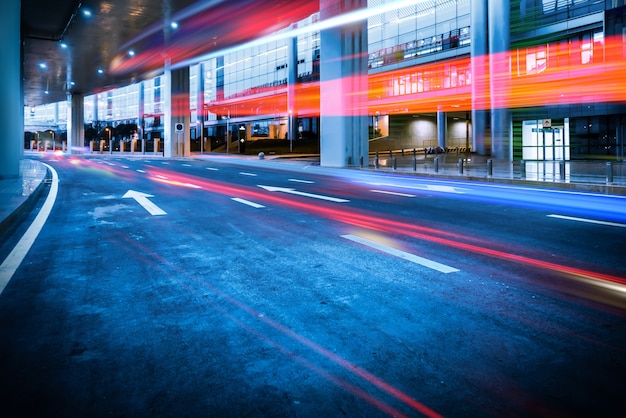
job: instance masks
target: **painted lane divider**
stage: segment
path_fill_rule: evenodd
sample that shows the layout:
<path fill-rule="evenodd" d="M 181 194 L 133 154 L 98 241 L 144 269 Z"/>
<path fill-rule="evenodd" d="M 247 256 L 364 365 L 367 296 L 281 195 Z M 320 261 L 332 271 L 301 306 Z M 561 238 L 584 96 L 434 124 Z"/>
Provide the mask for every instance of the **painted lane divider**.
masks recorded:
<path fill-rule="evenodd" d="M 248 200 L 240 198 L 231 198 L 231 200 L 256 208 L 264 208 L 265 206 Z"/>
<path fill-rule="evenodd" d="M 342 235 L 341 237 L 363 245 L 391 255 L 395 256 L 420 265 L 446 274 L 460 271 L 460 270 L 413 254 L 396 249 L 392 247 L 375 242 L 355 235 Z"/>
<path fill-rule="evenodd" d="M 325 200 L 338 203 L 342 203 L 349 202 L 349 200 L 345 199 L 328 196 L 308 193 L 304 192 L 298 191 L 292 188 L 277 187 L 271 186 L 258 185 L 258 187 L 262 188 L 268 191 L 285 193 L 307 197 L 316 198 L 316 199 Z"/>
<path fill-rule="evenodd" d="M 313 181 L 297 179 L 289 178 L 288 181 L 293 182 L 309 184 L 314 184 L 314 182 Z"/>
<path fill-rule="evenodd" d="M 416 195 L 404 193 L 395 192 L 389 191 L 372 189 L 370 192 L 384 194 L 392 195 L 396 196 L 409 197 L 416 197 Z"/>
<path fill-rule="evenodd" d="M 133 198 L 145 209 L 153 216 L 166 215 L 166 212 L 164 211 L 148 199 L 150 197 L 155 197 L 152 195 L 132 190 L 128 190 L 121 198 Z"/>
<path fill-rule="evenodd" d="M 581 222 L 596 224 L 601 225 L 619 227 L 626 228 L 626 224 L 612 222 L 606 221 L 595 220 L 591 219 L 574 217 L 554 214 L 551 214 L 546 216 L 554 218 L 574 221 Z"/>

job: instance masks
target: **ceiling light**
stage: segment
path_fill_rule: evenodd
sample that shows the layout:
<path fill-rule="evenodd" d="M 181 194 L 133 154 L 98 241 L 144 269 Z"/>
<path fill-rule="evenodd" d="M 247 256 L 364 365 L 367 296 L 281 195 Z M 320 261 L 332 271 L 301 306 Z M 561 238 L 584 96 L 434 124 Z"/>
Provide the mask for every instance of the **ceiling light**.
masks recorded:
<path fill-rule="evenodd" d="M 39 64 L 39 68 L 43 69 L 47 69 L 47 64 L 43 62 L 42 62 L 40 63 Z"/>
<path fill-rule="evenodd" d="M 172 22 L 171 21 L 170 26 L 173 29 L 177 29 L 178 27 L 178 23 L 176 22 Z"/>
<path fill-rule="evenodd" d="M 135 55 L 135 51 L 133 50 L 129 50 L 128 53 L 129 56 L 132 57 Z"/>
<path fill-rule="evenodd" d="M 86 8 L 82 8 L 82 10 L 81 11 L 83 16 L 88 18 L 92 17 L 92 11 L 90 9 Z"/>
<path fill-rule="evenodd" d="M 104 70 L 100 68 L 97 70 L 98 74 L 104 74 Z"/>

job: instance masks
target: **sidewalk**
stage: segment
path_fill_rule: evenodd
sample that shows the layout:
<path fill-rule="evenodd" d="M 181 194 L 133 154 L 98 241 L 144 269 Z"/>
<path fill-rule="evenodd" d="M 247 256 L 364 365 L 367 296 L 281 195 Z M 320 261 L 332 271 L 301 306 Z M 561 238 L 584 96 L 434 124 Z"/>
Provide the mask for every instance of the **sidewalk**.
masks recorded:
<path fill-rule="evenodd" d="M 608 163 L 604 161 L 528 161 L 500 162 L 480 155 L 449 152 L 441 154 L 418 154 L 414 157 L 412 153 L 378 153 L 378 165 L 375 156 L 370 156 L 368 164 L 363 164 L 362 169 L 402 174 L 413 174 L 437 178 L 457 179 L 553 188 L 610 194 L 626 195 L 626 161 L 615 161 Z"/>
<path fill-rule="evenodd" d="M 0 235 L 10 228 L 15 219 L 23 212 L 32 209 L 39 195 L 43 189 L 44 181 L 47 175 L 47 168 L 39 161 L 31 159 L 24 159 L 20 161 L 20 177 L 12 179 L 0 179 Z"/>

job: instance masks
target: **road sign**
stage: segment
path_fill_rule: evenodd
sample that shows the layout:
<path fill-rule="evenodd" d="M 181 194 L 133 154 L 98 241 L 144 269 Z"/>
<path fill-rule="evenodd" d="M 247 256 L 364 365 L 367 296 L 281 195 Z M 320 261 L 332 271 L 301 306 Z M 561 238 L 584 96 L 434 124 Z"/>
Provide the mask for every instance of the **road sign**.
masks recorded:
<path fill-rule="evenodd" d="M 175 133 L 184 133 L 184 124 L 182 123 L 176 123 L 175 126 Z"/>
<path fill-rule="evenodd" d="M 544 119 L 543 118 L 542 123 L 543 128 L 550 128 L 551 126 L 551 119 Z"/>

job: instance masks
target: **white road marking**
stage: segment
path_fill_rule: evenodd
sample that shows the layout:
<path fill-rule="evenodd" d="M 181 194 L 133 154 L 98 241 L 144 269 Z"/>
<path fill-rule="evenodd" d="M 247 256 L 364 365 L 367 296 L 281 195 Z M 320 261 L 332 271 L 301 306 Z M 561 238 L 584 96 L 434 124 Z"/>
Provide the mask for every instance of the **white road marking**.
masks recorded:
<path fill-rule="evenodd" d="M 145 173 L 145 171 L 140 169 L 135 170 L 140 173 Z"/>
<path fill-rule="evenodd" d="M 182 164 L 183 167 L 192 167 L 192 165 L 190 164 Z"/>
<path fill-rule="evenodd" d="M 368 182 L 367 184 L 378 186 L 385 186 L 416 190 L 431 191 L 450 193 L 461 194 L 465 194 L 467 189 L 460 187 L 456 187 L 445 185 L 427 184 L 409 185 L 388 183 L 378 182 Z"/>
<path fill-rule="evenodd" d="M 372 189 L 370 192 L 378 193 L 382 194 L 386 194 L 398 196 L 407 197 L 416 197 L 416 196 L 411 194 L 401 193 L 389 191 Z"/>
<path fill-rule="evenodd" d="M 360 237 L 355 235 L 342 235 L 341 237 L 361 244 L 380 251 L 406 260 L 443 273 L 448 273 L 457 272 L 461 270 L 455 268 L 409 253 L 366 239 Z"/>
<path fill-rule="evenodd" d="M 619 227 L 626 228 L 626 224 L 604 221 L 590 219 L 584 218 L 573 217 L 555 214 L 551 214 L 546 216 L 550 217 L 567 220 L 597 224 L 601 225 Z"/>
<path fill-rule="evenodd" d="M 11 252 L 0 266 L 0 294 L 1 294 L 14 274 L 17 269 L 24 259 L 48 218 L 56 199 L 58 192 L 58 174 L 52 167 L 47 164 L 43 163 L 51 172 L 52 176 L 50 190 L 46 199 L 42 207 L 33 222 Z"/>
<path fill-rule="evenodd" d="M 280 192 L 302 196 L 325 200 L 334 202 L 341 203 L 349 202 L 349 200 L 345 199 L 322 195 L 314 194 L 303 192 L 298 191 L 292 188 L 288 188 L 269 186 L 259 185 L 257 186 L 266 190 L 276 192 Z"/>
<path fill-rule="evenodd" d="M 245 172 L 239 172 L 240 175 L 249 176 L 257 176 L 257 174 Z"/>
<path fill-rule="evenodd" d="M 263 208 L 266 206 L 257 203 L 240 198 L 231 198 L 231 200 L 250 206 L 256 208 Z"/>
<path fill-rule="evenodd" d="M 207 167 L 206 170 L 213 171 L 218 171 L 219 169 L 211 167 Z"/>
<path fill-rule="evenodd" d="M 296 179 L 288 179 L 288 181 L 293 182 L 304 183 L 309 184 L 313 184 L 314 182 L 312 181 Z"/>
<path fill-rule="evenodd" d="M 132 190 L 128 190 L 121 198 L 133 198 L 153 216 L 165 215 L 168 214 L 148 199 L 150 197 L 154 196 L 149 194 Z"/>

